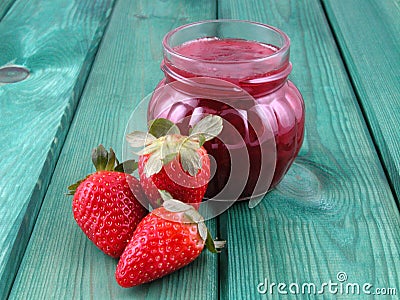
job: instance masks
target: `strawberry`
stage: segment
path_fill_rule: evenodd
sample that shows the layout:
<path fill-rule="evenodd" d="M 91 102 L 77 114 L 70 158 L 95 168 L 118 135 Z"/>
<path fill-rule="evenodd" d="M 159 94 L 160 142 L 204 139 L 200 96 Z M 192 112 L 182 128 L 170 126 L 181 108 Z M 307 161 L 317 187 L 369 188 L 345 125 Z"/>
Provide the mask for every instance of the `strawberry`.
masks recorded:
<path fill-rule="evenodd" d="M 169 199 L 164 202 L 162 207 L 157 208 L 151 212 L 140 222 L 135 231 L 133 236 L 122 255 L 118 263 L 115 274 L 116 280 L 119 285 L 126 288 L 135 286 L 155 280 L 171 273 L 187 265 L 196 259 L 202 251 L 205 245 L 211 252 L 216 253 L 225 245 L 225 241 L 213 241 L 209 232 L 204 224 L 204 220 L 198 212 L 191 206 L 177 200 Z"/>
<path fill-rule="evenodd" d="M 139 156 L 139 161 L 138 170 L 141 182 L 145 193 L 153 208 L 159 207 L 165 198 L 173 198 L 189 204 L 198 209 L 206 191 L 208 183 L 210 179 L 210 160 L 203 145 L 207 141 L 212 139 L 218 135 L 222 129 L 222 118 L 214 115 L 208 115 L 197 123 L 190 131 L 190 136 L 181 135 L 178 127 L 169 120 L 160 118 L 153 121 L 150 124 L 148 133 L 135 131 L 127 135 L 127 141 L 133 148 L 138 147 L 145 146 L 145 148 L 138 152 Z"/>
<path fill-rule="evenodd" d="M 130 164 L 133 168 L 136 163 L 132 161 L 123 164 L 119 164 L 112 149 L 109 154 L 101 144 L 100 146 L 93 150 L 92 159 L 96 167 L 96 172 L 77 182 L 69 187 L 69 194 L 73 196 L 73 214 L 76 221 L 79 226 L 89 239 L 100 249 L 106 254 L 116 258 L 120 257 L 131 237 L 137 225 L 146 214 L 147 210 L 142 205 L 139 201 L 142 201 L 145 196 L 138 180 L 132 176 L 123 172 Z"/>

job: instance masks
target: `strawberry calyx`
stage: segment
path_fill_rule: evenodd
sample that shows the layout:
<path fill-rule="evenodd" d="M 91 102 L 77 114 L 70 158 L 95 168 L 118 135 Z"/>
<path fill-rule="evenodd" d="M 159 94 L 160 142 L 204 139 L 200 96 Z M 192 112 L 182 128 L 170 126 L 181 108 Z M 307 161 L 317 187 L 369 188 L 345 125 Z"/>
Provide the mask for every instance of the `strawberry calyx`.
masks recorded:
<path fill-rule="evenodd" d="M 92 149 L 92 161 L 95 167 L 96 171 L 113 171 L 122 172 L 130 174 L 136 170 L 138 166 L 137 162 L 134 160 L 128 160 L 122 163 L 120 163 L 116 157 L 114 150 L 110 147 L 109 153 L 101 144 L 97 148 Z"/>
<path fill-rule="evenodd" d="M 213 253 L 220 253 L 222 248 L 224 248 L 226 241 L 220 240 L 214 240 L 211 235 L 210 231 L 208 229 L 205 224 L 205 220 L 197 210 L 192 206 L 175 199 L 168 199 L 163 202 L 163 206 L 167 211 L 175 213 L 183 213 L 185 218 L 183 218 L 178 222 L 191 224 L 195 223 L 197 224 L 198 232 L 201 238 L 205 241 L 205 245 L 208 250 Z M 164 218 L 167 216 L 159 215 L 160 217 Z M 169 220 L 176 222 L 176 219 Z"/>
<path fill-rule="evenodd" d="M 112 171 L 125 173 L 130 174 L 134 172 L 138 167 L 138 163 L 134 160 L 128 160 L 124 162 L 120 163 L 117 158 L 114 151 L 111 147 L 109 151 L 106 150 L 102 144 L 92 150 L 92 161 L 95 167 L 96 172 L 103 171 Z M 74 195 L 79 185 L 88 178 L 92 174 L 88 174 L 85 178 L 79 180 L 75 183 L 69 186 L 67 195 Z"/>
<path fill-rule="evenodd" d="M 145 147 L 136 154 L 141 155 L 150 155 L 144 170 L 145 175 L 149 177 L 161 171 L 162 167 L 178 157 L 182 167 L 190 176 L 195 176 L 202 167 L 202 162 L 201 157 L 197 150 L 201 148 L 205 142 L 210 140 L 219 135 L 222 130 L 223 122 L 221 117 L 214 115 L 207 115 L 189 130 L 189 136 L 181 135 L 179 128 L 172 122 L 163 118 L 155 119 L 149 123 L 149 131 L 146 133 L 138 131 L 133 131 L 126 136 L 127 142 L 134 148 L 141 147 Z"/>

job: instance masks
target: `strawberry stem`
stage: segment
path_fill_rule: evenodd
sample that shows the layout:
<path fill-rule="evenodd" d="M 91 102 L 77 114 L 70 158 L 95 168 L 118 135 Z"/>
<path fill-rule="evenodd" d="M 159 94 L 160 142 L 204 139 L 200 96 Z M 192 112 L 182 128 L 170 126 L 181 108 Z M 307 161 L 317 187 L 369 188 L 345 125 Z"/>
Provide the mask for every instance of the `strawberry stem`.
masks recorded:
<path fill-rule="evenodd" d="M 205 239 L 205 245 L 208 250 L 213 253 L 221 253 L 220 249 L 224 248 L 226 241 L 220 240 L 213 240 L 210 232 L 205 225 L 204 220 L 200 213 L 191 206 L 178 200 L 170 198 L 164 201 L 163 205 L 165 209 L 171 212 L 183 212 L 190 221 L 197 224 L 198 228 L 199 234 L 204 241 Z"/>
<path fill-rule="evenodd" d="M 159 118 L 154 120 L 149 123 L 149 133 L 153 135 L 154 137 L 159 138 L 168 135 L 180 134 L 180 130 L 179 129 L 174 123 L 167 119 L 163 118 Z"/>
<path fill-rule="evenodd" d="M 220 253 L 222 248 L 224 248 L 226 241 L 220 240 L 213 240 L 213 239 L 209 230 L 207 230 L 207 238 L 205 242 L 205 245 L 208 250 L 213 253 Z"/>
<path fill-rule="evenodd" d="M 100 144 L 98 147 L 93 149 L 92 152 L 92 161 L 96 169 L 96 171 L 105 170 L 108 163 L 109 162 L 108 153 L 104 146 Z"/>
<path fill-rule="evenodd" d="M 105 149 L 103 145 L 100 145 L 92 150 L 92 161 L 95 167 L 96 171 L 113 171 L 125 173 L 130 174 L 134 172 L 138 167 L 138 163 L 134 160 L 128 160 L 124 162 L 120 163 L 116 157 L 114 150 L 110 148 L 109 152 Z M 89 175 L 73 184 L 68 187 L 68 191 L 67 195 L 74 195 L 78 187 L 86 178 L 90 176 L 90 173 Z"/>
<path fill-rule="evenodd" d="M 134 172 L 138 167 L 138 162 L 132 159 L 133 160 L 128 160 L 118 164 L 115 166 L 114 171 L 130 174 Z"/>

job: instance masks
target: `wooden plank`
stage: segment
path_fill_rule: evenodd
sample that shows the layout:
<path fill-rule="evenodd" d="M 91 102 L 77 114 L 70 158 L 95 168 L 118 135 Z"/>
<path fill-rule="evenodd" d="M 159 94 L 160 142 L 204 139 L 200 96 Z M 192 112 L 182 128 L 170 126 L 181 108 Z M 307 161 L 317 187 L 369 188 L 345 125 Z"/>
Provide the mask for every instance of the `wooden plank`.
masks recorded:
<path fill-rule="evenodd" d="M 10 8 L 15 1 L 16 0 L 4 0 L 0 2 L 0 21 L 3 18 Z"/>
<path fill-rule="evenodd" d="M 217 267 L 217 256 L 203 251 L 199 260 L 182 270 L 153 283 L 130 289 L 124 289 L 118 286 L 114 277 L 117 260 L 105 256 L 85 237 L 72 218 L 71 198 L 64 196 L 67 185 L 93 170 L 88 156 L 92 148 L 101 143 L 108 147 L 112 146 L 120 158 L 125 127 L 131 114 L 142 98 L 152 91 L 161 78 L 160 63 L 162 58 L 161 43 L 163 35 L 173 28 L 184 23 L 214 16 L 216 9 L 214 1 L 201 1 L 188 3 L 184 1 L 140 1 L 120 0 L 116 4 L 107 30 L 98 53 L 56 168 L 50 185 L 10 296 L 10 299 L 141 299 L 216 299 L 218 294 Z M 214 232 L 215 224 L 212 220 L 209 224 Z"/>
<path fill-rule="evenodd" d="M 398 127 L 400 116 L 400 77 L 399 73 L 400 65 L 400 7 L 398 1 L 361 1 L 353 0 L 342 3 L 337 1 L 323 0 L 326 11 L 333 28 L 361 104 L 388 173 L 393 187 L 399 199 L 400 195 L 400 131 Z M 362 31 L 362 38 L 359 37 Z"/>
<path fill-rule="evenodd" d="M 299 156 L 282 183 L 273 191 L 266 195 L 262 202 L 252 210 L 244 203 L 236 204 L 220 217 L 221 237 L 227 239 L 229 255 L 222 256 L 220 270 L 228 270 L 221 273 L 221 299 L 265 299 L 282 297 L 275 286 L 270 295 L 271 288 L 264 294 L 258 293 L 257 286 L 261 283 L 260 290 L 265 289 L 270 283 L 299 283 L 300 292 L 292 298 L 318 298 L 349 297 L 345 293 L 332 295 L 326 286 L 323 295 L 307 295 L 308 289 L 301 295 L 301 284 L 313 283 L 319 287 L 325 282 L 340 283 L 336 276 L 344 271 L 349 278 L 342 283 L 372 284 L 371 293 L 376 288 L 400 288 L 400 220 L 393 196 L 365 124 L 321 5 L 318 1 L 253 1 L 251 5 L 239 0 L 221 0 L 218 4 L 220 18 L 232 18 L 249 19 L 273 25 L 285 31 L 291 38 L 291 58 L 294 68 L 290 77 L 303 94 L 306 105 L 306 132 L 305 141 Z M 290 293 L 287 285 L 285 290 Z M 361 292 L 361 299 L 365 298 Z"/>
<path fill-rule="evenodd" d="M 49 1 L 34 0 L 30 1 L 21 0 L 16 2 L 0 23 L 0 66 L 18 65 L 27 69 L 30 74 L 25 80 L 14 83 L 4 83 L 17 78 L 18 72 L 10 72 L 0 71 L 0 108 L 2 116 L 0 122 L 0 146 L 2 152 L 0 176 L 1 180 L 0 201 L 0 298 L 4 299 L 8 293 L 22 257 L 49 182 L 57 160 L 97 48 L 111 10 L 113 1 L 86 1 L 72 2 L 67 0 Z"/>

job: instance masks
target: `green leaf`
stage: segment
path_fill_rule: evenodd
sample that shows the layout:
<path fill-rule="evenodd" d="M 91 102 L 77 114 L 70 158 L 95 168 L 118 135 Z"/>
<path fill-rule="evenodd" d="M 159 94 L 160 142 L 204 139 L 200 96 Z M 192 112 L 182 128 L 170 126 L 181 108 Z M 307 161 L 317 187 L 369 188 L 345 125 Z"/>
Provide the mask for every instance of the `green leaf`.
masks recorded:
<path fill-rule="evenodd" d="M 204 222 L 200 222 L 198 223 L 198 227 L 199 235 L 200 235 L 202 239 L 206 241 L 207 239 L 208 234 L 208 230 Z"/>
<path fill-rule="evenodd" d="M 263 199 L 263 197 L 264 195 L 260 196 L 254 198 L 251 198 L 248 204 L 249 208 L 255 208 Z"/>
<path fill-rule="evenodd" d="M 75 183 L 69 186 L 68 187 L 68 191 L 67 195 L 74 195 L 76 191 L 76 190 L 80 184 L 80 183 L 84 181 L 82 180 L 80 180 Z"/>
<path fill-rule="evenodd" d="M 104 146 L 100 144 L 98 147 L 93 149 L 92 154 L 92 161 L 96 169 L 96 171 L 105 170 L 108 162 L 108 153 Z"/>
<path fill-rule="evenodd" d="M 68 190 L 69 190 L 67 194 L 68 195 L 74 195 L 76 191 L 76 190 L 82 182 L 86 180 L 90 175 L 89 175 L 84 178 L 69 186 L 68 185 Z"/>
<path fill-rule="evenodd" d="M 202 134 L 198 134 L 199 144 L 200 147 L 202 147 L 206 141 L 206 139 L 204 135 Z"/>
<path fill-rule="evenodd" d="M 172 197 L 168 199 L 163 199 L 165 200 L 163 204 L 164 208 L 169 211 L 172 212 L 185 212 L 189 210 L 193 210 L 193 207 L 178 200 L 172 199 Z"/>
<path fill-rule="evenodd" d="M 158 190 L 160 195 L 162 199 L 163 200 L 165 201 L 173 199 L 172 195 L 167 191 L 165 190 L 159 190 L 161 189 Z"/>
<path fill-rule="evenodd" d="M 163 161 L 164 165 L 168 163 L 173 159 L 175 158 L 178 153 L 180 146 L 180 141 L 176 139 L 171 136 L 166 136 L 165 138 L 159 139 L 162 141 L 162 145 L 160 151 L 161 158 Z"/>
<path fill-rule="evenodd" d="M 195 150 L 190 147 L 188 147 L 182 146 L 179 152 L 180 156 L 180 161 L 183 169 L 187 172 L 192 176 L 196 176 L 196 175 L 201 168 L 202 167 L 202 163 L 200 154 Z"/>
<path fill-rule="evenodd" d="M 144 167 L 145 174 L 148 178 L 149 177 L 153 175 L 156 174 L 161 171 L 163 164 L 162 166 L 162 161 L 160 156 L 158 152 L 154 152 L 149 158 L 147 162 Z"/>
<path fill-rule="evenodd" d="M 191 139 L 192 138 L 185 138 L 181 144 L 180 149 L 183 148 L 188 148 L 194 150 L 198 150 L 200 148 L 199 143 L 196 139 L 196 141 Z"/>
<path fill-rule="evenodd" d="M 223 126 L 223 122 L 222 118 L 216 115 L 208 115 L 197 123 L 192 129 L 191 132 L 190 137 L 197 137 L 201 135 L 203 135 L 205 140 L 206 141 L 210 140 L 215 137 L 219 135 L 222 130 Z"/>
<path fill-rule="evenodd" d="M 191 209 L 187 210 L 185 213 L 188 218 L 193 222 L 198 224 L 205 221 L 204 220 L 204 219 L 199 212 L 194 209 L 194 207 L 188 204 L 185 204 L 191 207 Z"/>
<path fill-rule="evenodd" d="M 163 118 L 159 118 L 150 122 L 149 127 L 149 133 L 153 135 L 154 137 L 159 138 L 163 136 L 176 134 L 180 134 L 179 128 L 172 122 L 169 120 Z"/>
<path fill-rule="evenodd" d="M 171 153 L 166 156 L 162 158 L 162 161 L 163 165 L 166 165 L 174 159 L 177 155 L 177 153 Z"/>
<path fill-rule="evenodd" d="M 144 132 L 138 131 L 134 131 L 126 135 L 126 139 L 130 146 L 134 148 L 147 146 L 157 139 L 152 135 L 152 134 Z"/>
<path fill-rule="evenodd" d="M 128 160 L 121 163 L 117 165 L 114 169 L 115 171 L 120 172 L 126 173 L 129 174 L 133 173 L 138 168 L 138 164 L 135 160 L 131 159 L 133 160 Z"/>
<path fill-rule="evenodd" d="M 111 147 L 110 150 L 108 154 L 108 160 L 106 165 L 105 170 L 109 171 L 113 171 L 116 163 L 116 158 L 115 153 Z"/>
<path fill-rule="evenodd" d="M 144 155 L 152 153 L 157 151 L 158 153 L 159 151 L 161 146 L 158 140 L 157 140 L 151 144 L 147 146 L 143 149 L 135 153 L 139 155 Z"/>
<path fill-rule="evenodd" d="M 205 243 L 205 245 L 208 250 L 213 253 L 218 253 L 222 252 L 219 250 L 225 247 L 226 241 L 214 241 L 209 231 L 207 229 L 207 237 Z"/>

